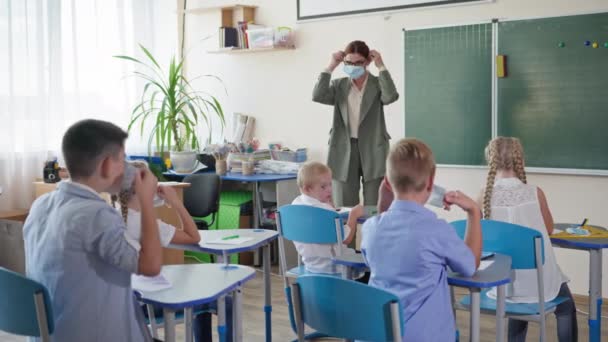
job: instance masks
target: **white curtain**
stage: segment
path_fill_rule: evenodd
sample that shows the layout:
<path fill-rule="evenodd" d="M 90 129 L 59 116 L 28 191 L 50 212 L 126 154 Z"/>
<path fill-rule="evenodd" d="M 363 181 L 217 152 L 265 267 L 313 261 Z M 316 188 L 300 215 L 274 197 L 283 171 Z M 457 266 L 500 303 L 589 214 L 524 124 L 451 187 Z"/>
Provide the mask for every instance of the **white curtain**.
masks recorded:
<path fill-rule="evenodd" d="M 33 199 L 33 180 L 42 177 L 43 164 L 49 150 L 61 160 L 61 139 L 64 132 L 72 123 L 85 118 L 96 118 L 110 121 L 126 129 L 130 118 L 131 109 L 138 98 L 140 86 L 133 77 L 127 77 L 134 66 L 129 62 L 111 57 L 117 55 L 142 56 L 137 44 L 145 45 L 161 63 L 167 63 L 176 51 L 177 24 L 175 0 L 0 0 L 0 187 L 4 188 L 0 200 L 0 210 L 29 207 Z M 133 131 L 127 143 L 127 153 L 147 152 L 146 143 Z"/>

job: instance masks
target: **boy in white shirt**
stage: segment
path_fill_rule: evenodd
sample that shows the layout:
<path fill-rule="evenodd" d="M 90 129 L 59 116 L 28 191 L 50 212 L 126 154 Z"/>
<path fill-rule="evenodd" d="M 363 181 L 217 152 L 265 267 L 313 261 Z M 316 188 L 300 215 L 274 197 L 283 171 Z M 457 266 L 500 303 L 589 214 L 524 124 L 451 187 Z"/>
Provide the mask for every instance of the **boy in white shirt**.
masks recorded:
<path fill-rule="evenodd" d="M 318 162 L 307 162 L 299 169 L 297 181 L 301 194 L 291 203 L 295 205 L 307 205 L 334 211 L 336 210 L 332 202 L 332 174 L 330 168 L 323 164 Z M 335 273 L 331 258 L 335 255 L 337 246 L 326 244 L 314 244 L 294 242 L 295 248 L 301 257 L 307 271 L 315 273 Z M 357 205 L 350 211 L 347 222 L 344 226 L 344 236 L 343 243 L 346 245 L 350 244 L 354 237 L 357 221 L 363 214 L 363 205 Z M 354 253 L 355 250 L 344 248 L 342 252 L 349 253 Z"/>

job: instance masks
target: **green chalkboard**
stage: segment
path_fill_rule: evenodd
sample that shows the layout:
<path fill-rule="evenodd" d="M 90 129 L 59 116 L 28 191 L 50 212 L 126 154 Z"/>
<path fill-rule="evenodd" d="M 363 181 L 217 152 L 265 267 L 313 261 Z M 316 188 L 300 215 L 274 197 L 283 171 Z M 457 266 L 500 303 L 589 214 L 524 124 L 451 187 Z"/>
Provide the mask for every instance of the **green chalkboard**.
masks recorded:
<path fill-rule="evenodd" d="M 483 150 L 491 136 L 492 27 L 490 23 L 473 25 L 415 30 L 404 30 L 405 48 L 405 136 L 420 138 L 433 149 L 437 164 L 476 165 L 484 165 Z"/>
<path fill-rule="evenodd" d="M 504 22 L 499 23 L 498 38 L 498 53 L 507 56 L 507 78 L 498 78 L 498 134 L 519 137 L 526 149 L 526 166 L 554 168 L 587 169 L 608 169 L 608 45 L 608 13 Z M 597 48 L 592 47 L 594 42 L 598 44 Z"/>

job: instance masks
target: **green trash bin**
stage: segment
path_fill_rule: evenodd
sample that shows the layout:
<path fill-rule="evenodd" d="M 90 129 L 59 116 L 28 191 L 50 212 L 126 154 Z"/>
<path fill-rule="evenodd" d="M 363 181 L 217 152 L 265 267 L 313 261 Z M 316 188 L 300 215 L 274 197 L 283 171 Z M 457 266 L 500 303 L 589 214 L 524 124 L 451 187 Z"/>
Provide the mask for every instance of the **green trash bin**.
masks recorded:
<path fill-rule="evenodd" d="M 225 229 L 235 229 L 239 228 L 241 212 L 241 207 L 251 201 L 252 201 L 252 193 L 248 191 L 225 191 L 220 193 L 219 208 L 215 222 L 209 228 L 210 230 Z M 211 263 L 211 258 L 209 254 L 196 252 L 186 251 L 185 256 L 201 263 Z M 238 264 L 238 253 L 230 256 L 230 263 Z M 211 216 L 203 218 L 206 222 L 211 222 Z"/>

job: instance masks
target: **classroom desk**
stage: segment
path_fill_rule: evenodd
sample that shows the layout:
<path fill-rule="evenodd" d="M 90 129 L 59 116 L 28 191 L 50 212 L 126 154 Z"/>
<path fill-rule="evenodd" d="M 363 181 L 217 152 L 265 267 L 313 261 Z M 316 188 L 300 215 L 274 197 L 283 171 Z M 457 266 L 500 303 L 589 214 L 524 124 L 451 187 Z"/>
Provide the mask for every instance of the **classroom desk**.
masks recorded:
<path fill-rule="evenodd" d="M 164 341 L 169 342 L 175 341 L 175 312 L 183 309 L 186 326 L 186 342 L 192 342 L 192 307 L 216 301 L 218 306 L 218 333 L 221 341 L 225 341 L 225 294 L 234 293 L 233 306 L 233 334 L 235 341 L 242 341 L 242 302 L 241 285 L 255 277 L 255 270 L 251 267 L 240 265 L 231 265 L 227 267 L 217 264 L 189 264 L 187 265 L 164 265 L 160 273 L 173 284 L 171 288 L 159 291 L 147 292 L 134 288 L 136 296 L 142 303 L 163 307 L 164 328 L 165 336 Z"/>
<path fill-rule="evenodd" d="M 171 244 L 167 247 L 171 248 L 208 253 L 220 256 L 222 261 L 227 263 L 231 254 L 262 249 L 265 292 L 264 293 L 265 304 L 264 308 L 265 316 L 266 342 L 272 342 L 271 319 L 271 314 L 272 308 L 270 299 L 271 295 L 270 266 L 270 243 L 278 237 L 278 232 L 270 230 L 258 229 L 232 229 L 230 230 L 203 230 L 199 231 L 201 238 L 201 244 L 184 245 L 182 244 Z M 254 239 L 239 245 L 215 244 L 208 244 L 203 242 L 237 234 L 242 237 L 253 237 Z"/>
<path fill-rule="evenodd" d="M 589 251 L 589 296 L 588 300 L 589 310 L 589 317 L 588 321 L 589 329 L 589 342 L 599 342 L 601 338 L 601 323 L 602 301 L 602 259 L 603 249 L 608 248 L 608 238 L 576 238 L 572 239 L 564 238 L 551 238 L 552 245 L 563 248 Z M 556 229 L 564 230 L 569 227 L 576 226 L 577 224 L 559 223 L 554 225 Z M 598 228 L 605 229 L 605 228 L 597 226 L 592 226 Z"/>
<path fill-rule="evenodd" d="M 231 181 L 251 184 L 253 194 L 252 198 L 253 206 L 253 228 L 260 228 L 263 215 L 263 188 L 273 193 L 278 207 L 289 204 L 300 194 L 296 182 L 297 174 L 262 174 L 244 175 L 241 173 L 234 173 L 230 172 L 225 175 L 221 176 L 222 181 Z M 297 264 L 297 253 L 290 243 L 286 253 L 288 264 Z M 170 172 L 166 172 L 162 174 L 172 180 L 182 181 L 186 174 L 177 174 Z M 274 183 L 274 187 L 270 188 L 268 186 L 273 185 L 270 183 Z M 256 260 L 255 265 L 260 264 Z"/>
<path fill-rule="evenodd" d="M 497 288 L 496 332 L 496 341 L 504 341 L 505 321 L 505 286 L 510 283 L 511 265 L 511 257 L 500 254 L 495 254 L 492 258 L 487 259 L 495 262 L 485 269 L 477 271 L 472 277 L 465 277 L 453 272 L 449 272 L 448 277 L 448 284 L 452 286 L 468 288 L 471 295 L 470 325 L 471 337 L 471 342 L 478 342 L 480 339 L 480 295 L 481 289 L 495 287 Z M 333 264 L 342 265 L 349 269 L 346 274 L 353 275 L 352 269 L 368 269 L 361 254 L 350 254 L 332 258 Z M 454 300 L 453 294 L 451 299 Z"/>

